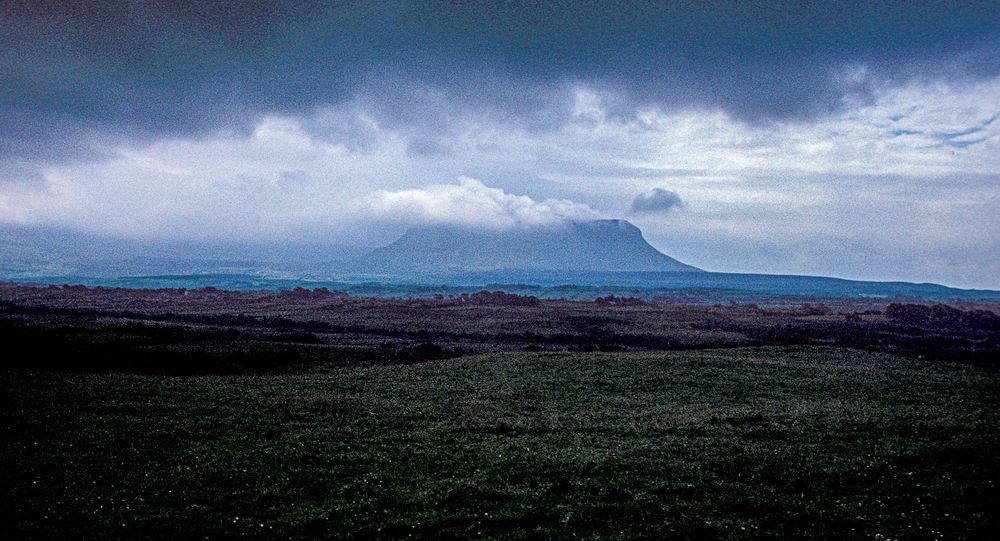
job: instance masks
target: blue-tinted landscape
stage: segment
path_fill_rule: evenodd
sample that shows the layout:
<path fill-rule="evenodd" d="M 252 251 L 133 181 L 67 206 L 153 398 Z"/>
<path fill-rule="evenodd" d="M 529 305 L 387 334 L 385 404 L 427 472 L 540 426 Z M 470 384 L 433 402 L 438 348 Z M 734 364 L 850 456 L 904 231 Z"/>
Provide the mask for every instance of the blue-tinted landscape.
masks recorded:
<path fill-rule="evenodd" d="M 278 290 L 302 287 L 310 289 L 323 288 L 361 296 L 384 297 L 431 297 L 437 294 L 451 295 L 485 290 L 496 290 L 548 299 L 592 300 L 609 294 L 650 300 L 659 297 L 698 302 L 782 298 L 793 303 L 796 296 L 807 302 L 810 297 L 857 299 L 913 300 L 946 302 L 950 300 L 1000 300 L 1000 292 L 987 290 L 963 290 L 932 284 L 914 284 L 903 282 L 864 282 L 821 277 L 706 273 L 690 273 L 538 272 L 510 271 L 505 272 L 398 276 L 346 276 L 340 280 L 276 278 L 250 274 L 208 274 L 108 277 L 60 276 L 21 278 L 19 282 L 33 284 L 81 284 L 93 286 L 136 288 L 176 288 L 195 289 L 207 287 L 235 290 Z"/>
<path fill-rule="evenodd" d="M 455 227 L 417 227 L 383 247 L 352 252 L 336 246 L 257 246 L 235 243 L 222 244 L 133 242 L 52 231 L 44 233 L 15 230 L 0 246 L 0 279 L 37 284 L 82 284 L 108 287 L 261 290 L 324 288 L 364 296 L 387 297 L 419 297 L 467 293 L 488 289 L 552 299 L 590 300 L 610 294 L 651 300 L 658 297 L 697 302 L 757 301 L 785 297 L 828 297 L 848 299 L 904 299 L 944 302 L 951 300 L 1000 299 L 1000 291 L 956 288 L 931 283 L 849 280 L 826 277 L 709 272 L 686 265 L 649 246 L 639 229 L 625 221 L 607 220 L 567 226 L 549 226 L 494 232 Z"/>
<path fill-rule="evenodd" d="M 995 539 L 1000 525 L 1000 2 L 532 1 L 0 0 L 0 526 L 5 539 L 341 539 L 346 540 Z"/>

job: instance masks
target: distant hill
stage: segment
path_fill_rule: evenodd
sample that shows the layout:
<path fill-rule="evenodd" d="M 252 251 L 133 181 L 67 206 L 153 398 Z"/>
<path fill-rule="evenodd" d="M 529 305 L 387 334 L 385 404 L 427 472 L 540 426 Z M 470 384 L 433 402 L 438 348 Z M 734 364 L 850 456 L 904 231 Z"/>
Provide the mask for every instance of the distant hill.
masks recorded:
<path fill-rule="evenodd" d="M 701 272 L 696 268 L 682 263 L 658 251 L 646 241 L 637 227 L 625 220 L 596 220 L 591 221 L 497 230 L 441 225 L 415 227 L 391 244 L 374 251 L 359 262 L 359 268 L 366 272 L 393 274 L 455 272 L 478 272 L 511 269 L 538 271 L 608 271 L 627 272 L 648 271 L 671 272 Z"/>
<path fill-rule="evenodd" d="M 37 229 L 0 225 L 0 281 L 47 284 L 84 284 L 93 286 L 249 289 L 277 289 L 297 287 L 324 287 L 363 296 L 425 297 L 440 293 L 472 293 L 484 289 L 550 298 L 591 299 L 610 294 L 651 299 L 662 295 L 693 303 L 740 302 L 771 302 L 774 296 L 786 296 L 940 301 L 1000 299 L 1000 291 L 962 289 L 923 283 L 858 281 L 826 277 L 705 272 L 675 261 L 649 245 L 632 223 L 607 220 L 528 230 L 480 231 L 454 227 L 425 227 L 413 229 L 396 242 L 374 251 L 323 244 L 269 245 L 172 241 L 147 242 L 50 229 Z"/>

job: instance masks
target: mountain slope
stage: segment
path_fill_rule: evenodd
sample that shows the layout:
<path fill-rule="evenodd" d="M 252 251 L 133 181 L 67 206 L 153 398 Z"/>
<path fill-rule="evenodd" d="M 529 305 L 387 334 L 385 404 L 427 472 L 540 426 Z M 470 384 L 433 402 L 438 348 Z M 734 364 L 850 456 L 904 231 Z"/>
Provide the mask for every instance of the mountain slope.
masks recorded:
<path fill-rule="evenodd" d="M 630 271 L 699 272 L 697 268 L 686 265 L 658 251 L 646 242 L 638 228 L 625 220 L 596 220 L 555 225 L 497 230 L 476 229 L 457 226 L 426 226 L 413 228 L 392 244 L 374 251 L 361 261 L 361 266 L 369 272 L 399 273 L 475 272 L 508 269 L 531 270 Z"/>

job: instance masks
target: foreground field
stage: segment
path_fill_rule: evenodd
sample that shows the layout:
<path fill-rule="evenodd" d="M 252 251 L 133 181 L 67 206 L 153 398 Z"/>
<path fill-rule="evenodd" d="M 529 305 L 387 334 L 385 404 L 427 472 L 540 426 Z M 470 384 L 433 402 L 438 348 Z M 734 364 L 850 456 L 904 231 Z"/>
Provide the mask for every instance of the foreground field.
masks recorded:
<path fill-rule="evenodd" d="M 15 538 L 214 538 L 234 536 L 272 538 L 530 538 L 623 539 L 669 537 L 984 538 L 996 535 L 1000 500 L 1000 378 L 984 369 L 839 348 L 799 346 L 640 353 L 501 353 L 407 365 L 341 368 L 319 373 L 180 377 L 11 371 L 0 373 L 2 412 L 3 513 Z"/>

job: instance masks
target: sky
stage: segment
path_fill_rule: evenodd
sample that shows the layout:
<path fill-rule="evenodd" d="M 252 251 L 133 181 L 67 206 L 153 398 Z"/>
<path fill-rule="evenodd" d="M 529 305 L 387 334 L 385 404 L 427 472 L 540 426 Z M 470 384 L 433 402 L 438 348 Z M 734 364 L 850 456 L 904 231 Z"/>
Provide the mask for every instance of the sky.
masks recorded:
<path fill-rule="evenodd" d="M 1000 3 L 996 2 L 478 2 L 220 2 L 0 0 L 0 224 L 25 228 L 57 228 L 129 238 L 329 243 L 364 246 L 386 245 L 415 224 L 442 223 L 499 228 L 604 218 L 632 220 L 656 248 L 686 263 L 712 271 L 826 275 L 857 279 L 927 281 L 955 286 L 1000 289 Z"/>

